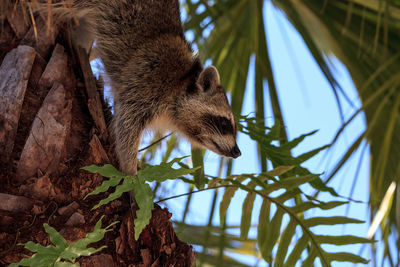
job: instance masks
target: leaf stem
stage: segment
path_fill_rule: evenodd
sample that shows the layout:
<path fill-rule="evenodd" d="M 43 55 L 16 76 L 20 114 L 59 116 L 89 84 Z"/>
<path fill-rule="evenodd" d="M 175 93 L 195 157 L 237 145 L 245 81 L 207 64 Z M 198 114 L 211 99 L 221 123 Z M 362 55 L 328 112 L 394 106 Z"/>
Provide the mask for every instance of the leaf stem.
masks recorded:
<path fill-rule="evenodd" d="M 189 195 L 196 193 L 198 193 L 204 191 L 211 190 L 220 188 L 233 187 L 237 187 L 239 186 L 229 185 L 220 185 L 222 186 L 218 186 L 206 188 L 200 189 L 196 191 L 193 191 L 186 193 L 162 199 L 154 203 L 157 204 L 159 204 L 158 203 L 173 199 Z"/>
<path fill-rule="evenodd" d="M 149 145 L 145 147 L 138 150 L 138 152 L 141 152 L 147 149 L 163 140 L 172 135 L 172 132 L 155 141 Z"/>

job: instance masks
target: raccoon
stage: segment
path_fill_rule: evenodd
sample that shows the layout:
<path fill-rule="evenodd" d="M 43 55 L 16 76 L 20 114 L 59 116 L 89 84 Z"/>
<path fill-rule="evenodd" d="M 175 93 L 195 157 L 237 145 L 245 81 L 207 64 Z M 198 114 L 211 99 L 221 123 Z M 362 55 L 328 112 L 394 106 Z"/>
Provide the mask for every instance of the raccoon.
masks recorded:
<path fill-rule="evenodd" d="M 204 67 L 185 38 L 180 16 L 179 0 L 80 0 L 73 3 L 76 16 L 85 20 L 85 24 L 96 41 L 96 52 L 103 62 L 106 73 L 110 80 L 114 102 L 113 132 L 115 137 L 116 151 L 121 170 L 126 174 L 133 175 L 137 172 L 138 147 L 143 130 L 148 127 L 168 129 L 179 133 L 185 137 L 195 146 L 208 149 L 222 156 L 237 158 L 241 153 L 236 142 L 236 126 L 233 114 L 216 68 L 212 66 Z"/>

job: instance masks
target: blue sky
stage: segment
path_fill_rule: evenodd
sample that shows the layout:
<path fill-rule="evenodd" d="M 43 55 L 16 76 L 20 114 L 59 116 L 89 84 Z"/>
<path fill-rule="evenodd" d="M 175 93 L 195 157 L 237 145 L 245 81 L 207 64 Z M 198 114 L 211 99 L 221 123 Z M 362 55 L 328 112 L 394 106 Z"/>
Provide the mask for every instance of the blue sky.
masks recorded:
<path fill-rule="evenodd" d="M 300 36 L 281 13 L 273 7 L 270 2 L 266 0 L 265 14 L 267 29 L 267 37 L 272 64 L 284 118 L 290 140 L 310 131 L 319 130 L 316 134 L 306 139 L 293 153 L 300 154 L 330 143 L 341 125 L 341 121 L 332 89 L 307 49 Z M 359 161 L 361 161 L 361 167 L 359 172 L 356 186 L 352 198 L 364 203 L 352 203 L 348 211 L 343 207 L 337 208 L 329 212 L 314 211 L 311 215 L 330 216 L 345 215 L 362 220 L 368 221 L 368 174 L 369 170 L 368 153 L 362 154 L 358 151 L 348 164 L 335 177 L 330 184 L 341 196 L 350 196 L 350 191 Z M 359 116 L 356 121 L 352 123 L 338 143 L 330 153 L 321 152 L 303 165 L 315 173 L 328 173 L 340 157 L 346 152 L 347 148 L 360 133 L 365 129 L 364 116 Z M 242 151 L 242 156 L 235 160 L 233 173 L 254 173 L 260 171 L 260 166 L 257 159 L 256 144 L 244 135 L 238 135 L 238 143 Z M 332 65 L 336 71 L 335 75 L 341 86 L 354 102 L 356 107 L 352 107 L 343 100 L 343 112 L 346 119 L 360 106 L 355 87 L 345 67 L 336 58 L 331 58 Z M 207 225 L 213 192 L 205 192 L 194 195 L 189 216 L 186 222 L 201 225 Z M 368 223 L 334 227 L 330 226 L 313 229 L 315 233 L 324 234 L 349 234 L 365 237 L 368 230 Z M 228 213 L 228 225 L 240 225 L 241 207 L 246 194 L 240 191 L 235 195 Z M 244 104 L 242 114 L 248 114 L 254 111 L 253 101 L 254 97 L 254 72 L 250 71 L 248 79 Z M 219 161 L 219 157 L 211 152 L 206 152 L 205 161 L 205 172 L 215 176 Z M 183 210 L 183 200 L 177 199 L 168 203 L 170 208 L 177 210 L 173 214 L 173 219 L 180 221 Z M 324 247 L 330 251 L 350 251 L 358 255 L 361 246 Z M 267 89 L 265 92 L 266 114 L 267 121 L 272 125 L 273 121 L 269 98 Z M 262 202 L 257 198 L 252 218 L 252 223 L 257 225 L 258 219 L 257 213 Z M 186 187 L 178 186 L 172 194 L 178 194 L 186 191 Z M 328 194 L 320 194 L 319 199 L 326 201 L 333 198 Z M 213 219 L 214 225 L 219 225 L 218 209 Z M 248 263 L 255 263 L 257 259 L 245 258 L 239 258 Z M 352 266 L 354 265 L 335 262 L 333 266 Z M 369 257 L 369 249 L 365 249 L 364 256 Z M 255 237 L 256 231 L 251 231 L 250 236 Z M 189 153 L 189 147 L 182 147 Z M 220 193 L 219 201 L 223 198 Z"/>

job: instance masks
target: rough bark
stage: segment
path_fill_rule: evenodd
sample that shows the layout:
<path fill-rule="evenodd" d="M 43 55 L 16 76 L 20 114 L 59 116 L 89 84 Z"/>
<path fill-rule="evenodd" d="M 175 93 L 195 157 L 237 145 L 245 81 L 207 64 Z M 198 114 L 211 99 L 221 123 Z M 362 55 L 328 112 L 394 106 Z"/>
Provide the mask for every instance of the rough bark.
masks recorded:
<path fill-rule="evenodd" d="M 15 136 L 16 135 L 22 106 L 32 67 L 35 57 L 35 50 L 28 46 L 19 46 L 8 53 L 4 59 L 0 67 L 0 152 L 3 156 L 1 160 L 7 162 L 13 149 Z"/>
<path fill-rule="evenodd" d="M 104 141 L 107 140 L 108 136 L 104 115 L 102 108 L 102 103 L 99 96 L 95 79 L 92 72 L 89 62 L 89 58 L 85 50 L 80 47 L 76 48 L 78 54 L 79 62 L 81 66 L 85 82 L 85 85 L 88 97 L 88 102 L 87 104 L 91 115 L 99 132 L 100 139 Z"/>
<path fill-rule="evenodd" d="M 65 145 L 66 137 L 69 133 L 71 121 L 71 100 L 66 100 L 66 92 L 63 85 L 55 82 L 52 88 L 45 99 L 41 108 L 37 114 L 32 126 L 29 136 L 26 142 L 19 161 L 16 174 L 16 179 L 21 182 L 35 175 L 38 171 L 50 175 L 57 171 Z"/>
<path fill-rule="evenodd" d="M 195 261 L 192 247 L 178 240 L 170 221 L 171 214 L 166 210 L 156 206 L 150 224 L 143 232 L 138 241 L 134 240 L 133 223 L 137 207 L 131 207 L 128 194 L 112 202 L 93 211 L 91 209 L 99 200 L 106 197 L 110 192 L 83 200 L 83 198 L 101 184 L 103 178 L 98 175 L 85 172 L 80 168 L 87 165 L 111 163 L 116 165 L 116 160 L 108 127 L 111 117 L 110 109 L 104 101 L 103 93 L 90 68 L 89 58 L 84 49 L 77 47 L 70 38 L 69 25 L 65 24 L 54 25 L 49 31 L 46 27 L 46 22 L 38 18 L 34 27 L 27 24 L 26 17 L 21 14 L 7 13 L 0 34 L 0 226 L 0 266 L 6 265 L 31 255 L 29 251 L 15 244 L 31 241 L 49 245 L 48 235 L 44 232 L 43 223 L 48 223 L 58 231 L 70 242 L 83 238 L 94 226 L 101 216 L 105 215 L 103 226 L 115 221 L 120 221 L 95 247 L 106 245 L 106 249 L 90 257 L 81 257 L 77 261 L 82 266 L 193 266 Z"/>
<path fill-rule="evenodd" d="M 38 16 L 35 20 L 35 25 L 31 26 L 29 30 L 19 44 L 30 46 L 34 48 L 43 58 L 47 59 L 47 58 L 51 52 L 53 45 L 54 47 L 55 40 L 59 32 L 60 24 L 53 24 L 49 29 L 47 26 L 45 21 Z"/>

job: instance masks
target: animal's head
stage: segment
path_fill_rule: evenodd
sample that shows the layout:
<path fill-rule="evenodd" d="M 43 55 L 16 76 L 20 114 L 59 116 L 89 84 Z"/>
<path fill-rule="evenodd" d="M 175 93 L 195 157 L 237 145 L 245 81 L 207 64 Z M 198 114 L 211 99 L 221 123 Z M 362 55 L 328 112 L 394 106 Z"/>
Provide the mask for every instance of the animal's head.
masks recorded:
<path fill-rule="evenodd" d="M 186 96 L 179 103 L 176 110 L 175 122 L 180 132 L 186 136 L 192 144 L 199 147 L 208 149 L 218 154 L 223 156 L 236 158 L 240 156 L 241 152 L 236 143 L 236 133 L 237 131 L 233 113 L 228 101 L 225 90 L 220 83 L 220 78 L 217 70 L 214 66 L 210 66 L 202 70 L 200 74 L 195 76 L 196 81 L 188 86 Z"/>

